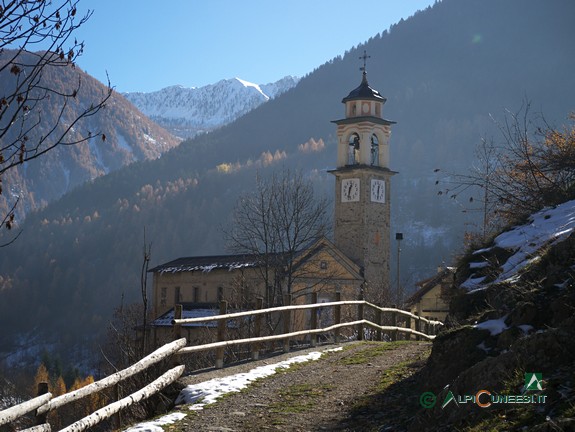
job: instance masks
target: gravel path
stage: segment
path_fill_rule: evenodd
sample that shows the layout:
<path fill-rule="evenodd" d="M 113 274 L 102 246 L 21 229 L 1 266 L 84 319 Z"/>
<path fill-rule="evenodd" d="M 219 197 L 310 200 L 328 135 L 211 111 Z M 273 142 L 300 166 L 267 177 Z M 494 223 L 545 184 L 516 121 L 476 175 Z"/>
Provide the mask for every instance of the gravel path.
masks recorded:
<path fill-rule="evenodd" d="M 382 391 L 390 380 L 404 380 L 418 371 L 429 353 L 430 344 L 423 342 L 397 343 L 374 343 L 356 342 L 344 344 L 342 350 L 325 354 L 320 360 L 303 363 L 264 379 L 257 381 L 244 391 L 229 394 L 200 411 L 191 411 L 186 405 L 179 408 L 188 415 L 176 424 L 163 427 L 168 431 L 246 431 L 269 430 L 296 431 L 373 431 L 386 430 L 385 425 L 397 423 L 398 415 L 405 411 L 395 395 L 387 396 Z M 312 349 L 302 350 L 228 368 L 209 371 L 183 378 L 186 385 L 202 382 L 214 378 L 248 371 L 264 364 L 276 363 L 291 357 L 313 351 L 324 351 L 335 347 L 331 345 Z M 405 429 L 396 424 L 391 430 Z M 394 413 L 394 419 L 389 418 L 389 413 Z M 410 389 L 412 393 L 419 390 Z M 414 410 L 418 408 L 415 402 Z"/>

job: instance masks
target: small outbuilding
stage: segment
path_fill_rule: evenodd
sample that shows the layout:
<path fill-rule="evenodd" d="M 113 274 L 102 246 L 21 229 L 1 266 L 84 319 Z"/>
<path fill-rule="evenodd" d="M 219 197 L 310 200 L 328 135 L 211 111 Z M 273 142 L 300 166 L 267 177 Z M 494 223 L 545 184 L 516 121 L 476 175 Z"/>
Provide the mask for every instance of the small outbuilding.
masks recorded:
<path fill-rule="evenodd" d="M 416 283 L 419 288 L 405 303 L 410 312 L 426 318 L 444 322 L 449 312 L 449 304 L 454 285 L 455 268 L 451 267 L 439 267 L 436 275 L 432 277 Z"/>

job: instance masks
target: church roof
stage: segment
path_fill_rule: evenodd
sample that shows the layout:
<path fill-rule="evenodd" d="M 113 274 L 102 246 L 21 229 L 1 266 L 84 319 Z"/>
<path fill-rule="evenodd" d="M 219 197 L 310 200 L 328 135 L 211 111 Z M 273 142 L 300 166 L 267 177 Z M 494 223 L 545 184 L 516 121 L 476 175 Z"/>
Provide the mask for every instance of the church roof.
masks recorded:
<path fill-rule="evenodd" d="M 361 85 L 356 88 L 349 93 L 347 97 L 343 98 L 342 102 L 344 103 L 351 100 L 355 100 L 359 99 L 364 100 L 375 100 L 385 102 L 386 98 L 381 95 L 378 91 L 370 87 L 367 80 L 367 74 L 364 69 Z"/>
<path fill-rule="evenodd" d="M 232 271 L 244 268 L 257 268 L 265 265 L 266 256 L 262 254 L 236 254 L 234 255 L 198 256 L 188 257 L 182 257 L 157 266 L 149 270 L 150 273 L 157 273 L 161 274 L 166 273 L 192 272 L 196 271 L 207 272 L 214 270 L 223 270 Z M 340 260 L 348 269 L 351 273 L 359 275 L 361 268 L 355 264 L 347 257 L 332 243 L 324 237 L 311 241 L 307 246 L 293 254 L 294 263 L 296 267 L 303 264 L 311 255 L 313 255 L 323 248 L 327 248 L 338 254 Z M 272 265 L 277 264 L 281 265 L 286 263 L 289 254 L 274 253 L 268 255 L 268 264 Z"/>
<path fill-rule="evenodd" d="M 217 269 L 224 269 L 230 271 L 242 268 L 258 267 L 263 264 L 261 255 L 253 254 L 238 254 L 236 255 L 200 256 L 179 258 L 152 268 L 148 272 L 157 273 L 172 273 L 198 271 L 208 272 Z"/>

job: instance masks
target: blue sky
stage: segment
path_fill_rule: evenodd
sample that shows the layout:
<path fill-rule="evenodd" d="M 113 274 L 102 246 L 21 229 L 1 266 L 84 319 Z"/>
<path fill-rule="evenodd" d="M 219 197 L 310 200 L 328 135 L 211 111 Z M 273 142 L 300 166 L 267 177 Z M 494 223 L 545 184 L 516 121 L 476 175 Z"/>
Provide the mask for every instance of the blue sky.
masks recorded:
<path fill-rule="evenodd" d="M 436 0 L 364 0 L 357 2 L 349 0 L 208 0 L 165 0 L 161 2 L 145 0 L 100 0 L 80 2 L 80 10 L 93 9 L 93 17 L 74 35 L 85 42 L 84 54 L 78 59 L 78 65 L 100 81 L 106 82 L 106 71 L 116 91 L 153 91 L 176 84 L 188 87 L 199 87 L 224 79 L 236 77 L 259 84 L 273 82 L 287 75 L 302 76 L 329 60 L 385 30 L 395 23 L 432 4 Z"/>

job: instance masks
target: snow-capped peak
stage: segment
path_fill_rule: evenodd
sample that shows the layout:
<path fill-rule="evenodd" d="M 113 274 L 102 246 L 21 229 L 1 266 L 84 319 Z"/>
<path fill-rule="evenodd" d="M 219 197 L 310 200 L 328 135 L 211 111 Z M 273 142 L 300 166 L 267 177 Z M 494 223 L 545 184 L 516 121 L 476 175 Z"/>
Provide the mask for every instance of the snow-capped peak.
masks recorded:
<path fill-rule="evenodd" d="M 259 85 L 243 80 L 237 77 L 235 79 L 240 82 L 243 86 L 247 88 L 252 87 L 256 89 L 259 92 L 268 100 L 271 98 L 263 92 Z"/>
<path fill-rule="evenodd" d="M 170 86 L 158 91 L 147 93 L 135 92 L 123 94 L 131 102 L 144 114 L 177 136 L 184 138 L 192 137 L 200 133 L 209 131 L 229 123 L 265 102 L 276 97 L 295 86 L 300 79 L 288 75 L 275 83 L 260 85 L 238 78 L 221 80 L 213 84 L 197 88 L 188 88 L 178 85 Z"/>

